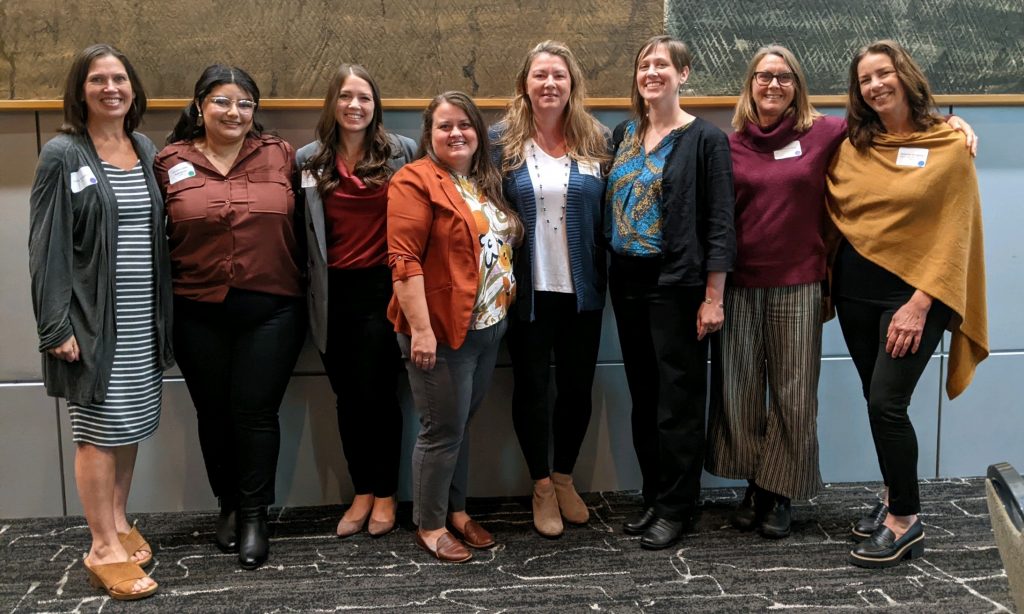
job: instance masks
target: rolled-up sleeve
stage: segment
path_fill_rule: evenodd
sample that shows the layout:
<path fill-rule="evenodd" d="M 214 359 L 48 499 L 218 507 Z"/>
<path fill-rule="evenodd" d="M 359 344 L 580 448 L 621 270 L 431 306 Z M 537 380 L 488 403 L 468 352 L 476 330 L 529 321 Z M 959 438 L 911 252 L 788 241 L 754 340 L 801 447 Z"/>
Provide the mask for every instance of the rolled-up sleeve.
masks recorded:
<path fill-rule="evenodd" d="M 404 281 L 411 277 L 423 275 L 422 260 L 429 238 L 433 221 L 433 209 L 426 190 L 415 173 L 403 168 L 394 175 L 390 182 L 388 191 L 387 226 L 388 254 L 388 263 L 392 270 L 392 281 Z"/>
<path fill-rule="evenodd" d="M 704 167 L 707 190 L 707 234 L 705 238 L 706 270 L 713 272 L 728 272 L 733 270 L 736 254 L 736 240 L 734 222 L 735 199 L 731 155 L 727 137 L 719 131 L 713 131 L 704 141 L 706 163 Z"/>
<path fill-rule="evenodd" d="M 69 313 L 72 293 L 73 242 L 71 200 L 63 149 L 49 144 L 42 150 L 30 196 L 30 228 L 28 245 L 32 300 L 39 338 L 39 350 L 43 351 L 58 346 L 73 334 Z"/>

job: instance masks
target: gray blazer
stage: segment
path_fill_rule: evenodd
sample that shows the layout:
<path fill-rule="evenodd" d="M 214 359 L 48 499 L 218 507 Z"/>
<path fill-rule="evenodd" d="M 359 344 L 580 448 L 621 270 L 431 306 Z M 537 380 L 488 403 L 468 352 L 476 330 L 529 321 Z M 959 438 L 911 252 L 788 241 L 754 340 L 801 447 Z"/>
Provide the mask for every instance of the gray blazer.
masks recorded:
<path fill-rule="evenodd" d="M 118 218 L 116 197 L 103 172 L 101 162 L 88 135 L 60 134 L 45 144 L 41 151 L 30 198 L 30 231 L 28 243 L 33 305 L 37 324 L 44 382 L 48 395 L 63 397 L 75 404 L 92 404 L 104 401 L 112 367 L 116 340 L 115 317 L 115 276 Z M 153 164 L 156 148 L 146 136 L 132 133 L 133 146 L 140 159 L 152 205 L 156 328 L 159 366 L 165 369 L 174 364 L 171 342 L 172 301 L 170 262 L 165 229 L 163 200 L 153 172 Z M 71 335 L 75 336 L 81 352 L 81 360 L 71 363 L 57 359 L 45 351 L 65 342 Z"/>
<path fill-rule="evenodd" d="M 308 261 L 308 281 L 307 298 L 310 332 L 316 347 L 322 352 L 326 351 L 327 334 L 328 284 L 326 235 L 324 205 L 315 185 L 305 186 L 301 189 L 305 199 L 305 208 Z M 396 171 L 407 163 L 415 159 L 417 146 L 411 138 L 391 133 L 387 133 L 393 153 L 388 165 Z M 297 167 L 301 169 L 320 149 L 320 142 L 312 142 L 299 149 L 296 154 Z M 310 184 L 310 176 L 304 172 L 302 184 Z"/>

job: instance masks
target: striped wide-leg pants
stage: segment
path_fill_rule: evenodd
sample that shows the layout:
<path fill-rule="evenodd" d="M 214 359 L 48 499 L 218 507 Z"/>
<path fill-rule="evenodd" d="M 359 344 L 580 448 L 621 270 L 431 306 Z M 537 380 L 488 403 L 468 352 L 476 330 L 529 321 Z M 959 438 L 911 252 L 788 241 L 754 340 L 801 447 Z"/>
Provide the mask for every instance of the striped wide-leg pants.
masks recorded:
<path fill-rule="evenodd" d="M 713 391 L 709 421 L 706 467 L 709 472 L 724 477 L 753 480 L 762 488 L 790 498 L 805 499 L 814 496 L 821 487 L 817 433 L 817 390 L 820 368 L 822 335 L 821 312 L 821 283 L 764 288 L 728 287 L 725 296 L 725 323 L 720 334 L 721 352 L 717 368 L 722 370 L 713 381 L 721 382 L 720 390 Z"/>

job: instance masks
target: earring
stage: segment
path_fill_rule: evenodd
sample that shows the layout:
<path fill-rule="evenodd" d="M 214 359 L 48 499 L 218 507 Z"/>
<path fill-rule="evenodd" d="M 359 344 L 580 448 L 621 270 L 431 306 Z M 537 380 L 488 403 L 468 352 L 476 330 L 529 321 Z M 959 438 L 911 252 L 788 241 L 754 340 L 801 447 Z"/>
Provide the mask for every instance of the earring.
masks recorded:
<path fill-rule="evenodd" d="M 199 127 L 203 126 L 203 116 L 201 112 L 198 112 L 197 117 L 196 123 L 197 127 Z"/>

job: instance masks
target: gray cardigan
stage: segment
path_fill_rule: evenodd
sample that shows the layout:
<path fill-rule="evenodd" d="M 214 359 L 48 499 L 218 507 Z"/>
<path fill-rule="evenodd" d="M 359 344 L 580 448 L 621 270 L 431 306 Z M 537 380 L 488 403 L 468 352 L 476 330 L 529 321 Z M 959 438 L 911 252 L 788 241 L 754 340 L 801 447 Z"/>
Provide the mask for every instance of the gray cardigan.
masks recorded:
<path fill-rule="evenodd" d="M 303 171 L 302 192 L 305 199 L 305 208 L 308 261 L 308 281 L 307 298 L 310 332 L 316 347 L 322 352 L 326 352 L 327 332 L 328 286 L 326 232 L 324 205 L 315 185 L 306 185 L 313 182 L 311 176 Z M 396 171 L 407 163 L 415 159 L 417 147 L 416 143 L 410 138 L 388 132 L 392 152 L 389 166 Z M 310 158 L 316 155 L 320 148 L 320 142 L 312 142 L 299 149 L 296 154 L 297 168 L 302 169 Z"/>
<path fill-rule="evenodd" d="M 103 172 L 101 162 L 88 135 L 60 134 L 44 145 L 41 152 L 30 197 L 30 233 L 28 242 L 33 305 L 37 324 L 44 382 L 48 395 L 63 397 L 76 405 L 104 402 L 112 368 L 116 339 L 115 314 L 115 276 L 118 218 L 115 195 Z M 163 201 L 151 167 L 157 149 L 145 135 L 132 133 L 133 146 L 140 159 L 152 204 L 156 327 L 159 366 L 165 369 L 174 364 L 171 340 L 172 297 L 169 256 L 166 238 Z M 80 348 L 81 360 L 71 363 L 55 358 L 46 351 L 65 342 L 73 334 Z"/>

